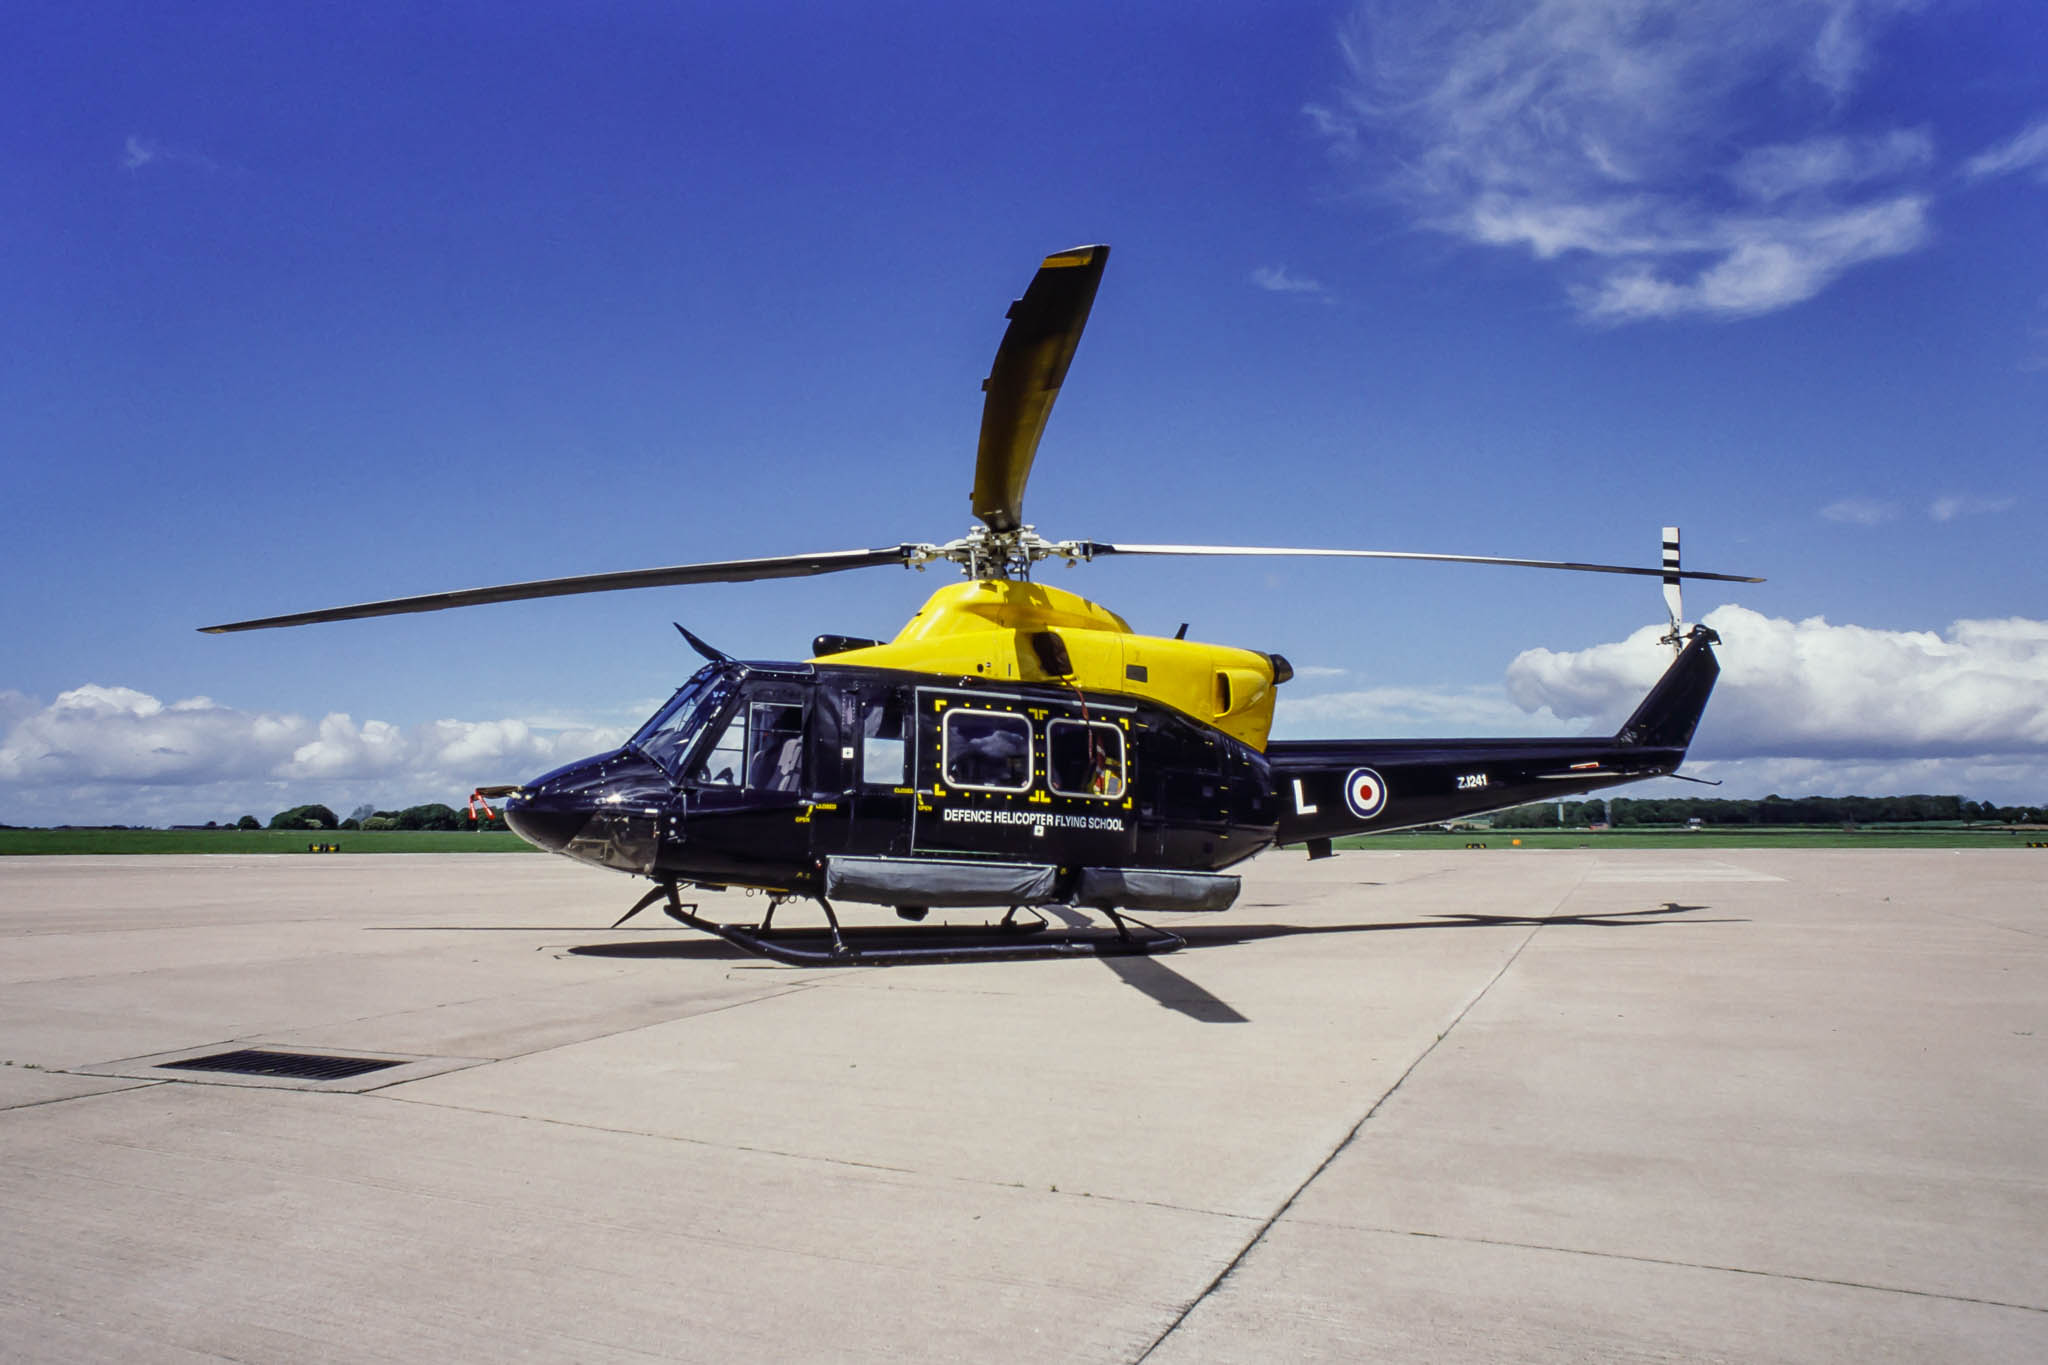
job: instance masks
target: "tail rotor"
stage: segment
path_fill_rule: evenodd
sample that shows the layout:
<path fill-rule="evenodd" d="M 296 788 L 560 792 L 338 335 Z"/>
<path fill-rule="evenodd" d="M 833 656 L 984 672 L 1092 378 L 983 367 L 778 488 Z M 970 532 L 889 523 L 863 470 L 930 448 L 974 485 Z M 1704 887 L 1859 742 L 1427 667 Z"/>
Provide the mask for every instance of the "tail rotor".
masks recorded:
<path fill-rule="evenodd" d="M 1670 631 L 1660 642 L 1671 646 L 1676 650 L 1683 650 L 1686 638 L 1686 624 L 1683 618 L 1682 593 L 1680 570 L 1680 531 L 1678 527 L 1665 526 L 1662 533 L 1663 596 L 1670 622 Z"/>

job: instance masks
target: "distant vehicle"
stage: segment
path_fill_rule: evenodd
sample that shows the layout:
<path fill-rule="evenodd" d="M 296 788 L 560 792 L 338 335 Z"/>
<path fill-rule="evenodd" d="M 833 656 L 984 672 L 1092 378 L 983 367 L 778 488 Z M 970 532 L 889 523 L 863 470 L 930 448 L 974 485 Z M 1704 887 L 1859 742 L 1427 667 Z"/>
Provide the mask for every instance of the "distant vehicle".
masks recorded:
<path fill-rule="evenodd" d="M 971 505 L 979 524 L 958 540 L 663 567 L 440 593 L 206 627 L 213 634 L 627 588 L 815 575 L 862 567 L 958 564 L 967 580 L 938 590 L 890 642 L 819 634 L 806 662 L 739 662 L 676 626 L 707 662 L 622 746 L 514 786 L 478 789 L 504 799 L 506 822 L 533 845 L 654 882 L 624 919 L 659 900 L 676 920 L 780 961 L 826 964 L 1173 950 L 1183 939 L 1133 919 L 1131 911 L 1223 911 L 1239 893 L 1232 867 L 1274 845 L 1301 845 L 1321 857 L 1335 837 L 1415 827 L 1671 773 L 1680 765 L 1718 674 L 1711 630 L 1681 621 L 1680 580 L 1762 581 L 1679 569 L 1677 530 L 1666 528 L 1658 568 L 1412 552 L 1047 540 L 1022 521 L 1023 494 L 1043 430 L 1081 337 L 1109 253 L 1095 244 L 1046 257 L 1010 318 L 988 379 Z M 1031 580 L 1041 561 L 1081 563 L 1112 555 L 1353 557 L 1492 564 L 1655 577 L 1663 582 L 1675 660 L 1618 732 L 1603 738 L 1271 741 L 1275 691 L 1293 672 L 1278 653 L 1137 634 L 1108 608 Z M 933 907 L 1002 907 L 1001 935 L 934 923 L 892 947 L 855 946 L 842 935 L 833 900 L 882 904 L 917 922 Z M 681 900 L 685 886 L 765 890 L 768 910 L 756 926 L 711 923 Z M 1117 937 L 1054 932 L 1033 907 L 1081 907 L 1108 915 Z M 774 909 L 795 897 L 818 902 L 829 934 L 776 932 Z"/>

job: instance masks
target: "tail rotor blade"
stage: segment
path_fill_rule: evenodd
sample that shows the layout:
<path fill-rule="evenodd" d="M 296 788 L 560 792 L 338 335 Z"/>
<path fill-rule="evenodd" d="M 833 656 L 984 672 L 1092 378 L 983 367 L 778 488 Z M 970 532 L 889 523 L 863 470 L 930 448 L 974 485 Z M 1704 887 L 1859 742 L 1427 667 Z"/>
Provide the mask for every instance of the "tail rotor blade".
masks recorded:
<path fill-rule="evenodd" d="M 1683 628 L 1683 616 L 1680 562 L 1680 532 L 1678 527 L 1664 527 L 1662 544 L 1663 578 L 1663 597 L 1671 620 L 1673 636 L 1681 635 Z"/>
<path fill-rule="evenodd" d="M 1047 257 L 1024 294 L 1009 309 L 1010 323 L 984 386 L 985 398 L 971 509 L 993 532 L 1006 533 L 1022 527 L 1023 496 L 1039 442 L 1087 320 L 1110 249 L 1105 244 L 1079 247 Z"/>

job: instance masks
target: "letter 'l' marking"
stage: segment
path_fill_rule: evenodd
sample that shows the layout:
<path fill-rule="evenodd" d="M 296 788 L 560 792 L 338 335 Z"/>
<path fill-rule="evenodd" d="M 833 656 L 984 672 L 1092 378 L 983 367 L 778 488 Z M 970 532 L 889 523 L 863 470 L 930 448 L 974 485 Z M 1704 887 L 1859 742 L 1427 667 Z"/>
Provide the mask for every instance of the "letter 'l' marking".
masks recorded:
<path fill-rule="evenodd" d="M 1307 802 L 1304 794 L 1302 780 L 1297 778 L 1292 781 L 1294 801 L 1297 814 L 1304 815 L 1316 814 L 1319 808 L 1315 805 Z"/>

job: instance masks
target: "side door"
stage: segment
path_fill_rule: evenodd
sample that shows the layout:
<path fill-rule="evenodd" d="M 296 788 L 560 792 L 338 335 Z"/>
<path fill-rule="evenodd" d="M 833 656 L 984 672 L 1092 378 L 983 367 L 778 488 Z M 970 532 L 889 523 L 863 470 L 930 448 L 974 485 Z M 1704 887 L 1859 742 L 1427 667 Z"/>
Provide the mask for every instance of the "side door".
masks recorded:
<path fill-rule="evenodd" d="M 913 850 L 941 855 L 980 855 L 1032 862 L 1059 862 L 1057 849 L 1045 842 L 1038 730 L 1026 698 L 1000 693 L 920 687 L 915 691 L 910 726 L 915 738 L 911 758 L 914 777 Z"/>
<path fill-rule="evenodd" d="M 693 846 L 715 853 L 736 867 L 801 865 L 809 856 L 810 830 L 797 818 L 805 813 L 806 751 L 805 738 L 809 688 L 801 682 L 772 679 L 749 680 L 715 726 L 712 739 L 685 773 L 686 837 Z"/>
<path fill-rule="evenodd" d="M 810 789 L 812 849 L 819 854 L 905 855 L 910 851 L 910 818 L 915 801 L 911 770 L 911 688 L 888 680 L 834 680 L 821 684 L 813 703 L 811 746 L 814 779 Z"/>
<path fill-rule="evenodd" d="M 1139 826 L 1136 795 L 1144 778 L 1132 708 L 1090 700 L 1085 706 L 1076 701 L 1040 705 L 1042 749 L 1042 819 L 1048 827 L 1047 842 L 1058 852 L 1055 861 L 1069 865 L 1124 867 L 1136 864 Z"/>

